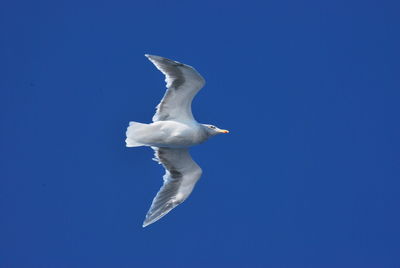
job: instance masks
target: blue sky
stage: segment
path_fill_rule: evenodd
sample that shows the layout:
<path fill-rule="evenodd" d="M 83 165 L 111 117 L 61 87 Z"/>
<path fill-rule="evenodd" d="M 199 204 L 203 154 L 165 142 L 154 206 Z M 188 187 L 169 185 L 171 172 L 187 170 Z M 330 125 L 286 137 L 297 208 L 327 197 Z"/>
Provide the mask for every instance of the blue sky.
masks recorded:
<path fill-rule="evenodd" d="M 269 1 L 38 1 L 3 1 L 0 5 L 0 210 L 0 267 L 365 267 L 400 267 L 400 174 L 399 77 L 400 65 L 399 4 L 395 1 L 297 1 L 293 0 Z M 193 158 L 202 166 L 204 174 L 189 199 L 160 221 L 144 229 L 141 225 L 153 197 L 161 185 L 163 169 L 154 162 L 150 148 L 125 148 L 124 133 L 129 121 L 150 122 L 155 107 L 164 93 L 164 78 L 145 57 L 144 52 L 164 56 L 195 66 L 208 82 L 192 104 L 198 122 L 214 124 L 231 131 L 192 149 Z"/>

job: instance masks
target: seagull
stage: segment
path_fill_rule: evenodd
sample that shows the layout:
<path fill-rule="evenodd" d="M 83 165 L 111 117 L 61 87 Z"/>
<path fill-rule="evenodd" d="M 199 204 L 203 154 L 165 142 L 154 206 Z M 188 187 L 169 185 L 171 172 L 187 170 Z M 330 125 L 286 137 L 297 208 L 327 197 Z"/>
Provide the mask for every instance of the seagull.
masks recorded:
<path fill-rule="evenodd" d="M 189 147 L 202 143 L 214 136 L 223 133 L 230 133 L 228 131 L 209 124 L 200 124 L 194 119 L 191 108 L 191 104 L 194 97 L 205 84 L 205 80 L 193 67 L 159 56 L 144 54 L 165 76 L 167 89 L 163 98 L 156 108 L 156 112 L 152 119 L 153 123 L 147 124 L 136 122 L 130 122 L 126 132 L 126 147 L 150 146 L 154 151 L 154 160 L 163 165 L 165 172 L 163 179 L 163 185 L 153 200 L 150 208 L 144 220 L 143 228 L 157 221 L 187 199 L 202 174 L 202 170 L 192 158 L 189 152 Z"/>

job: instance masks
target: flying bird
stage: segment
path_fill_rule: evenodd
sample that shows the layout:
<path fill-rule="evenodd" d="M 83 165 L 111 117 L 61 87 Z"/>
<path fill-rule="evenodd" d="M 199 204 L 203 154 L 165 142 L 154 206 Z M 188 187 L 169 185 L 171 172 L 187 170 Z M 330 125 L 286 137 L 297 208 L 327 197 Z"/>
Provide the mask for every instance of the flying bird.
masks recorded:
<path fill-rule="evenodd" d="M 204 78 L 192 67 L 163 57 L 144 54 L 165 76 L 167 89 L 163 98 L 156 108 L 156 112 L 152 119 L 153 123 L 147 124 L 135 122 L 130 122 L 126 132 L 126 147 L 150 146 L 154 150 L 155 156 L 154 160 L 163 165 L 165 172 L 163 185 L 153 200 L 144 222 L 143 228 L 157 221 L 188 198 L 197 182 L 201 176 L 202 170 L 192 158 L 189 152 L 189 147 L 199 144 L 218 134 L 230 132 L 209 124 L 200 124 L 194 119 L 191 108 L 191 104 L 194 97 L 205 84 Z"/>

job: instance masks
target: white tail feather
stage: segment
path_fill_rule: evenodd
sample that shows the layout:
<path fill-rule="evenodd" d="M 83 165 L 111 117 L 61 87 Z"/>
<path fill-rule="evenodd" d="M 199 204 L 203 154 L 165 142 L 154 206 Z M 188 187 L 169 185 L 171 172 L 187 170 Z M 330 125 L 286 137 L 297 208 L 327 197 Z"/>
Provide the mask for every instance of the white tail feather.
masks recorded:
<path fill-rule="evenodd" d="M 146 145 L 137 141 L 136 140 L 137 134 L 136 136 L 136 131 L 142 127 L 147 125 L 145 124 L 144 124 L 136 122 L 131 121 L 133 122 L 130 122 L 126 132 L 126 137 L 127 137 L 125 141 L 126 143 L 126 147 L 135 147 L 144 146 Z"/>

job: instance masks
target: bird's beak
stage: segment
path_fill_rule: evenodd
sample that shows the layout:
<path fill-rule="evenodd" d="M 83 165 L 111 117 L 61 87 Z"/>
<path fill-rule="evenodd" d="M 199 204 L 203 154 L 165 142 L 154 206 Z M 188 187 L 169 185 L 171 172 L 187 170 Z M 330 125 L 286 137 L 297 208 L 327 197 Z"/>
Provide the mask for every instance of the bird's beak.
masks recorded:
<path fill-rule="evenodd" d="M 220 133 L 229 133 L 229 131 L 227 130 L 219 130 Z"/>

